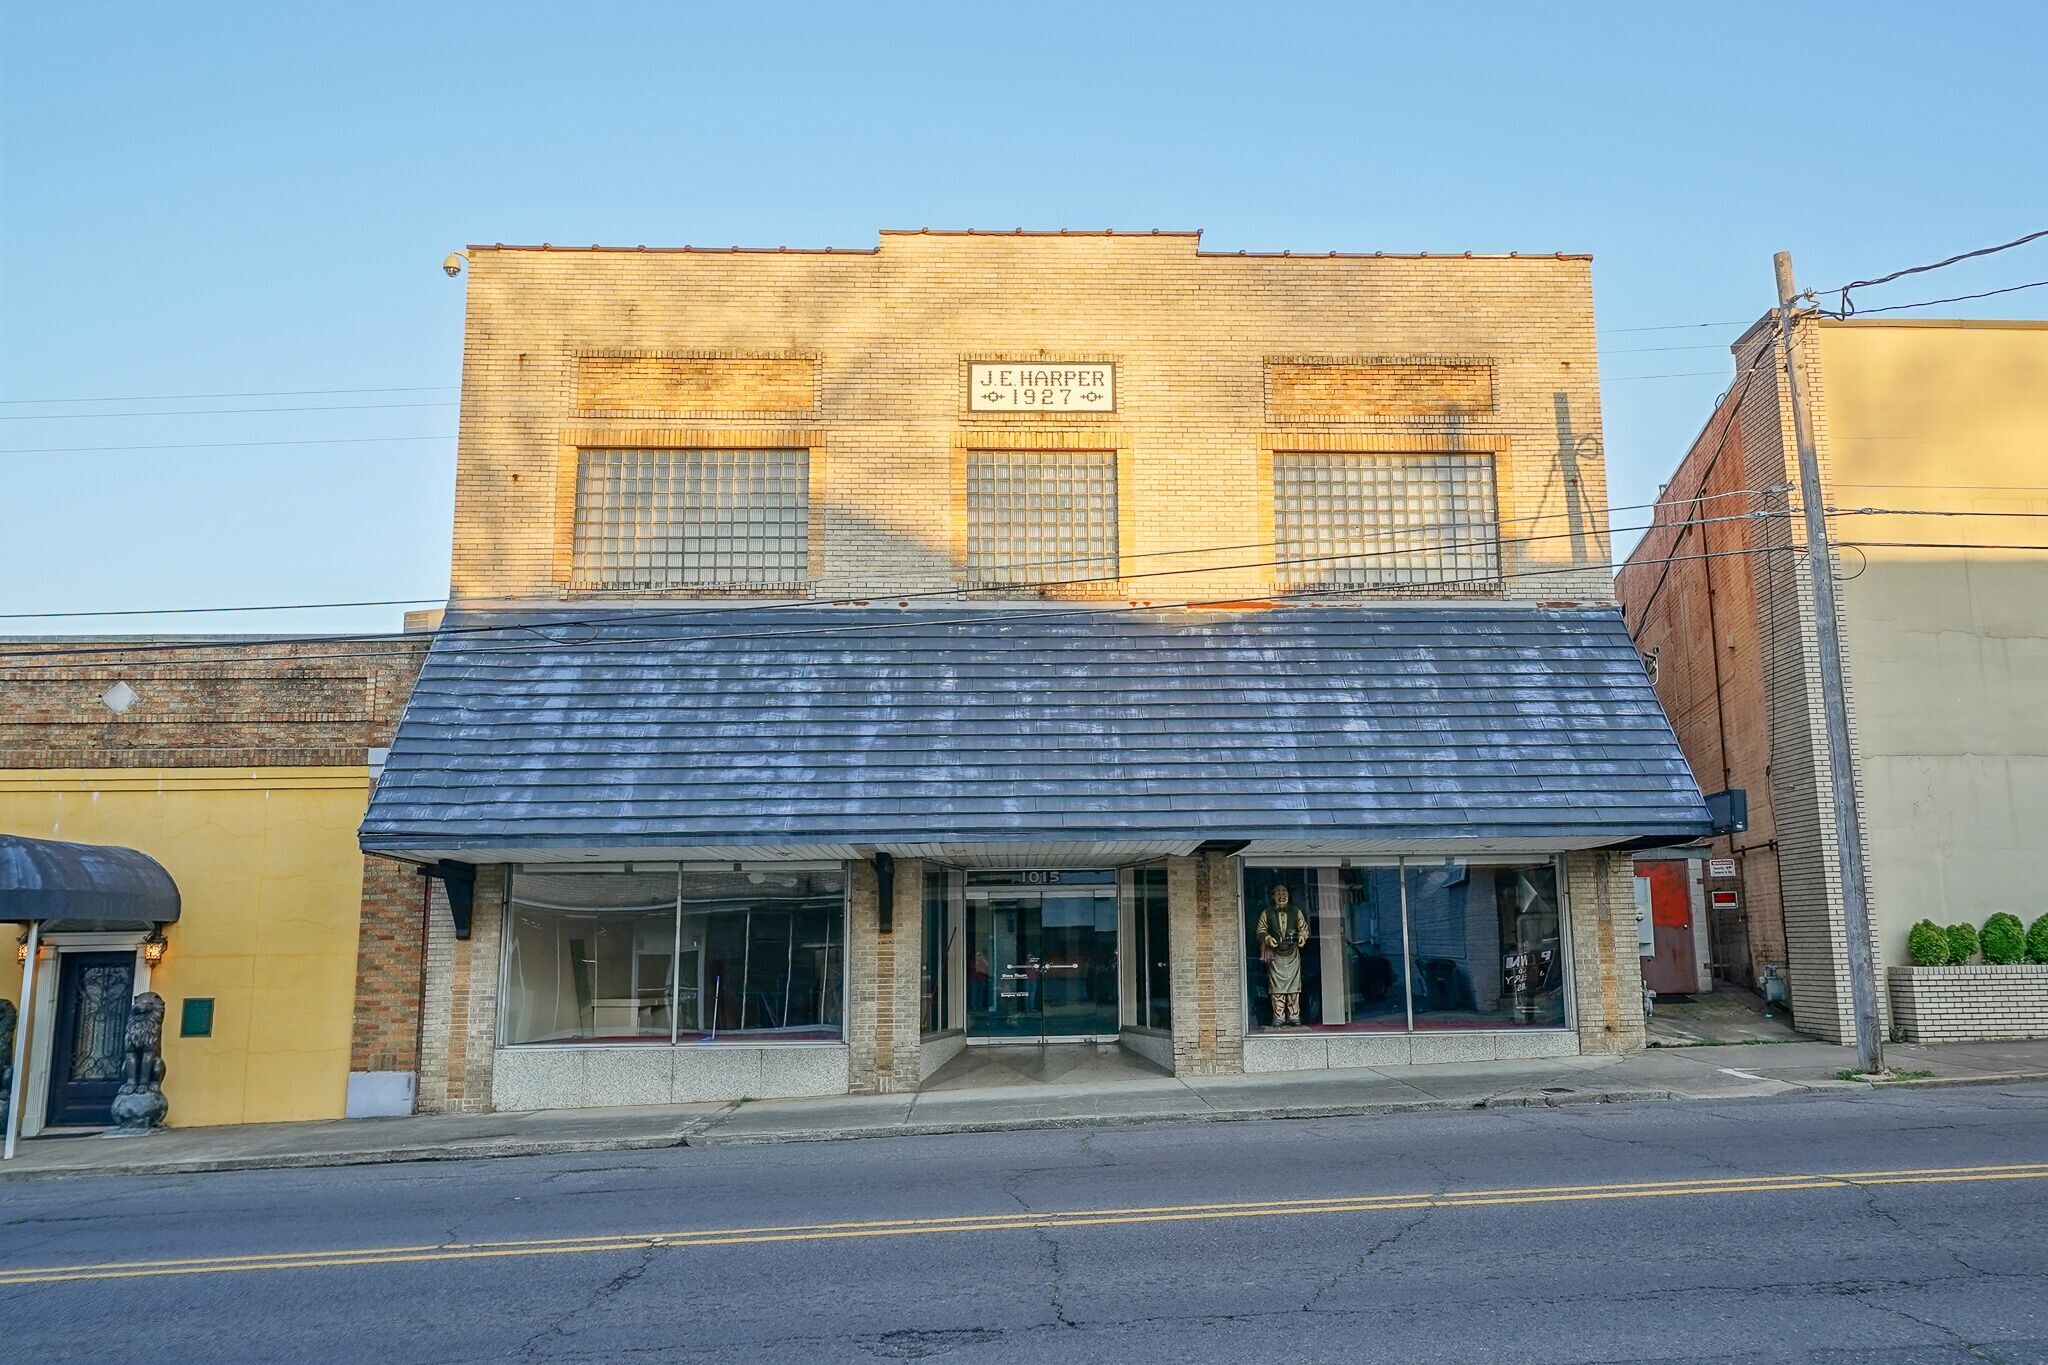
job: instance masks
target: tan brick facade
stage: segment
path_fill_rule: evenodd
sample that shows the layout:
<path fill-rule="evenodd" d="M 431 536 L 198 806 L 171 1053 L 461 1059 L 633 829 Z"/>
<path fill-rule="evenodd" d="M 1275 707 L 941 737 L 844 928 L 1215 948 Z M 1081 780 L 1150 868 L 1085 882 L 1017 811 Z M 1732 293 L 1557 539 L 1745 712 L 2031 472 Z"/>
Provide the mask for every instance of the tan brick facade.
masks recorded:
<path fill-rule="evenodd" d="M 1294 581 L 1274 560 L 1276 463 L 1287 456 L 1490 460 L 1502 577 L 1429 585 L 1429 594 L 1550 602 L 1608 602 L 1606 496 L 1588 260 L 1582 257 L 1267 256 L 1202 252 L 1193 234 L 885 233 L 876 250 L 823 252 L 471 249 L 451 597 L 492 602 L 597 598 L 576 552 L 586 451 L 802 451 L 808 498 L 804 582 L 772 588 L 698 585 L 648 597 L 681 600 L 751 595 L 863 601 L 911 595 L 1064 596 L 1094 602 L 1263 602 Z M 494 1047 L 504 885 L 496 868 L 479 877 L 472 939 L 455 940 L 439 887 L 427 923 L 421 1107 L 446 1110 L 674 1098 L 913 1090 L 943 1057 L 918 1035 L 926 864 L 906 856 L 896 864 L 892 932 L 882 933 L 873 860 L 847 862 L 843 1040 L 664 1048 L 640 1046 Z M 1096 456 L 1114 468 L 1116 576 L 1025 588 L 970 580 L 971 471 L 1031 453 Z M 1172 1036 L 1143 1039 L 1180 1074 L 1234 1075 L 1247 1069 L 1245 932 L 1237 857 L 1212 850 L 1166 860 Z M 1416 1041 L 1432 1059 L 1622 1050 L 1643 1041 L 1628 860 L 1572 854 L 1566 874 L 1579 1038 L 1556 1029 Z M 977 411 L 971 367 L 1015 361 L 1114 369 L 1114 403 L 1088 409 Z"/>
<path fill-rule="evenodd" d="M 1116 450 L 1123 582 L 1103 591 L 1149 601 L 1254 598 L 1270 594 L 1272 477 L 1261 451 L 1340 448 L 1361 451 L 1471 448 L 1497 453 L 1507 582 L 1465 588 L 1533 600 L 1606 600 L 1605 488 L 1588 260 L 1582 257 L 1313 257 L 1204 254 L 1192 235 L 886 233 L 877 250 L 839 253 L 474 249 L 471 254 L 452 588 L 458 598 L 550 598 L 568 593 L 576 450 L 627 445 L 795 444 L 813 451 L 813 570 L 803 592 L 831 598 L 959 588 L 965 583 L 956 471 L 960 452 L 985 445 Z M 968 368 L 976 359 L 1113 363 L 1116 412 L 969 412 Z M 815 403 L 792 431 L 795 404 Z"/>

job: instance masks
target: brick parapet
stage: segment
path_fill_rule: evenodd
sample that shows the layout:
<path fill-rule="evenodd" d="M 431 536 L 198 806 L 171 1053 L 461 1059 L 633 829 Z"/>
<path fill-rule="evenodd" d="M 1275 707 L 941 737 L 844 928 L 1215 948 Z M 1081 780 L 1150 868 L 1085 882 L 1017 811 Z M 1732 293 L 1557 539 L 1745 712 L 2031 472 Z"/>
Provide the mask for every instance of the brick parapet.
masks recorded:
<path fill-rule="evenodd" d="M 420 634 L 367 643 L 359 640 L 0 640 L 0 769 L 179 767 L 362 766 L 371 749 L 389 745 L 431 638 Z M 136 694 L 126 710 L 117 714 L 101 700 L 119 682 Z"/>

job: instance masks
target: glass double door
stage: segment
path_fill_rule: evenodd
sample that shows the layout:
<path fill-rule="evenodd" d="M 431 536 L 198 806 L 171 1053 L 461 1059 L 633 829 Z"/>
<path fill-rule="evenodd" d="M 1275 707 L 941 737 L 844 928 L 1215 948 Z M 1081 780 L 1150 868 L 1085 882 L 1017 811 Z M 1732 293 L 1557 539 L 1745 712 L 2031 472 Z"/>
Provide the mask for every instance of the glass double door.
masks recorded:
<path fill-rule="evenodd" d="M 1116 1036 L 1119 1027 L 1117 938 L 1118 910 L 1114 885 L 1063 888 L 968 888 L 968 1032 L 971 1039 L 1007 1039 L 1031 1041 Z"/>

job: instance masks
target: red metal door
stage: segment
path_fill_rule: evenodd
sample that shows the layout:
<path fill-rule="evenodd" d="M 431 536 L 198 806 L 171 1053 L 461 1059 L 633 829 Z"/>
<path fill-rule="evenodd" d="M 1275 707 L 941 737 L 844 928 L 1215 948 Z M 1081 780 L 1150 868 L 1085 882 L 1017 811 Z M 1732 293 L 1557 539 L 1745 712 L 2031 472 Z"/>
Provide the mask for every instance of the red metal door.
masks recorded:
<path fill-rule="evenodd" d="M 1687 861 L 1670 859 L 1643 860 L 1635 864 L 1636 875 L 1649 880 L 1655 955 L 1641 961 L 1645 984 L 1658 994 L 1691 994 L 1699 989 Z"/>

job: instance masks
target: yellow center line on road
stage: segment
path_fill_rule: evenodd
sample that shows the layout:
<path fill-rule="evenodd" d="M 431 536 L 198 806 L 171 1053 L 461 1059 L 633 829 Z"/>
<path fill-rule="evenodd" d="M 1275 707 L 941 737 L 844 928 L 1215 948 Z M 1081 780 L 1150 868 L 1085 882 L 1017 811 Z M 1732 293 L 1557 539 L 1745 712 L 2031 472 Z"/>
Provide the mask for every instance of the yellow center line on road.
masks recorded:
<path fill-rule="evenodd" d="M 1683 1180 L 1292 1199 L 1288 1200 L 986 1214 L 480 1242 L 353 1248 L 0 1269 L 0 1287 L 61 1282 L 407 1264 L 427 1262 L 879 1238 L 1347 1214 L 1413 1210 L 1577 1203 L 1732 1194 L 1781 1193 L 1858 1187 L 2048 1179 L 2048 1163 L 1725 1177 Z"/>

